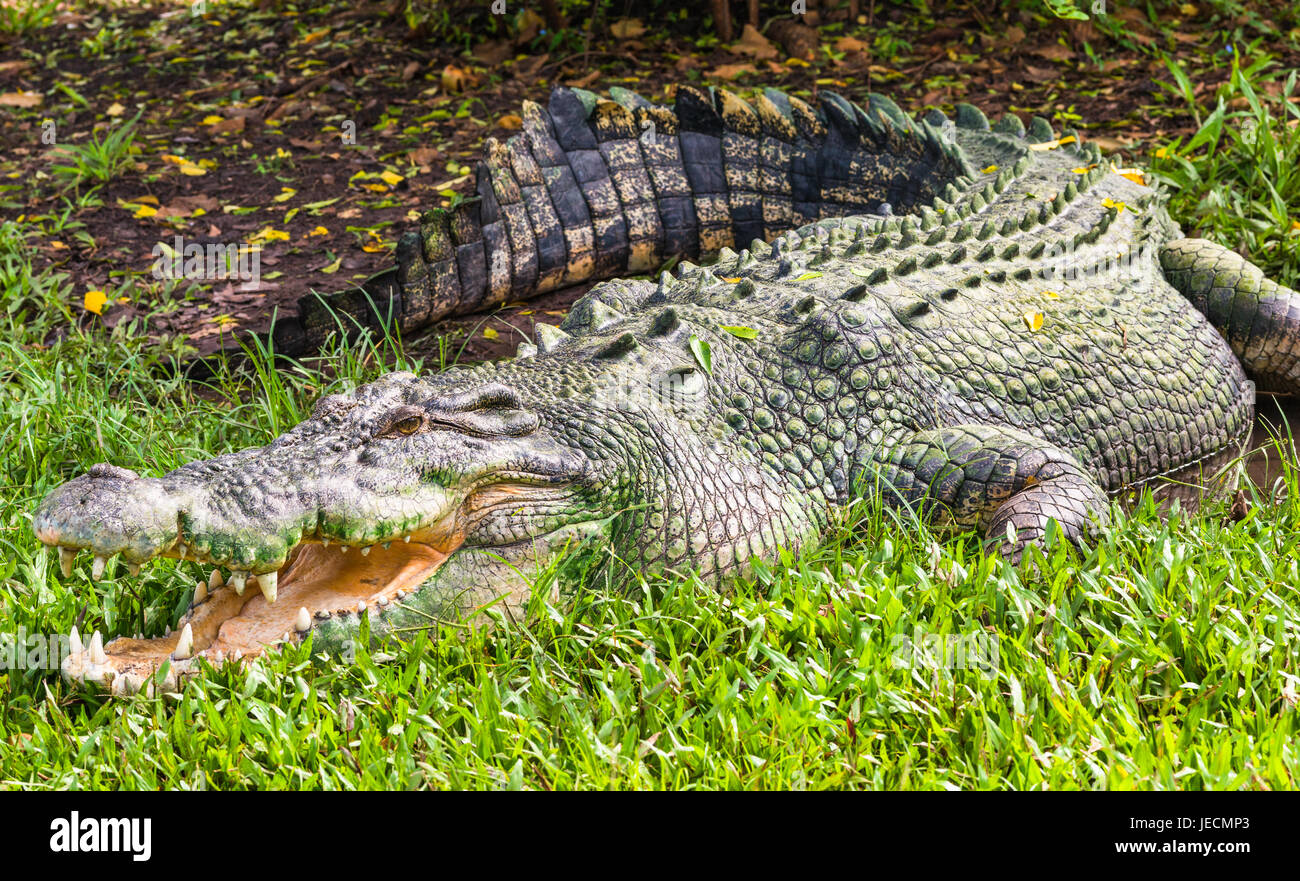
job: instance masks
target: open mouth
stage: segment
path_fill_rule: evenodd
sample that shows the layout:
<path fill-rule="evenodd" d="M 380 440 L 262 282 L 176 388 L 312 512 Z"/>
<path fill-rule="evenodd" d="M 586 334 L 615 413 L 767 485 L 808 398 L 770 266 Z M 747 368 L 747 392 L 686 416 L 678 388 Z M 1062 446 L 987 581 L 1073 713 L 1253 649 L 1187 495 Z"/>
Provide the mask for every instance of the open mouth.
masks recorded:
<path fill-rule="evenodd" d="M 258 576 L 235 571 L 227 581 L 219 568 L 197 586 L 191 606 L 174 631 L 154 639 L 120 637 L 104 645 L 97 630 L 84 646 L 75 627 L 61 672 L 68 681 L 99 684 L 120 695 L 152 688 L 153 678 L 166 661 L 168 668 L 161 686 L 172 691 L 186 675 L 199 672 L 201 660 L 218 667 L 225 661 L 247 659 L 281 643 L 301 641 L 317 625 L 336 617 L 381 613 L 402 601 L 436 573 L 465 540 L 456 529 L 435 526 L 380 544 L 359 547 L 309 539 L 294 547 L 279 570 Z M 65 572 L 69 572 L 76 550 L 60 547 Z M 193 560 L 174 551 L 161 555 Z M 96 571 L 104 565 L 97 560 Z"/>

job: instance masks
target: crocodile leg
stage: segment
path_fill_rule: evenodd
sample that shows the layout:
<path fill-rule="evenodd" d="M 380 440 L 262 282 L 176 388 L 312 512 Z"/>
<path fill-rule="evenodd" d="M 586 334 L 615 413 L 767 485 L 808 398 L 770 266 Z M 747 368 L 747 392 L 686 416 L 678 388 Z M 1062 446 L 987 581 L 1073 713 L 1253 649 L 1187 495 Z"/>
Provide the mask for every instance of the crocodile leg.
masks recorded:
<path fill-rule="evenodd" d="M 877 473 L 885 500 L 917 510 L 941 530 L 982 530 L 989 547 L 999 546 L 1003 555 L 1017 562 L 1026 545 L 1042 538 L 1050 518 L 1057 521 L 1065 537 L 1077 542 L 1089 529 L 1092 521 L 1105 521 L 1109 501 L 1099 484 L 1070 453 L 1025 432 L 1000 426 L 972 424 L 920 431 L 890 450 Z M 1014 530 L 1015 542 L 1006 543 L 1009 525 Z"/>
<path fill-rule="evenodd" d="M 1234 252 L 1208 240 L 1186 238 L 1165 243 L 1159 255 L 1166 280 L 1193 304 L 1225 338 L 1251 378 L 1265 391 L 1291 394 L 1300 393 L 1300 294 L 1267 278 L 1260 269 Z"/>

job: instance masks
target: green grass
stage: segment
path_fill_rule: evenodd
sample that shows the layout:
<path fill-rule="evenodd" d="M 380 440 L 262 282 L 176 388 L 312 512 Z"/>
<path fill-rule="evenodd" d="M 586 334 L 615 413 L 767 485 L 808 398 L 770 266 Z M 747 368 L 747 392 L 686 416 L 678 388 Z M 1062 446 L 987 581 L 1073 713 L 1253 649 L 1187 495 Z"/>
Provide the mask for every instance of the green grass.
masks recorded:
<path fill-rule="evenodd" d="M 1255 262 L 1275 280 L 1292 287 L 1300 287 L 1300 106 L 1296 72 L 1292 70 L 1283 82 L 1265 76 L 1271 61 L 1261 56 L 1244 69 L 1233 56 L 1230 79 L 1219 88 L 1210 111 L 1202 113 L 1193 97 L 1194 83 L 1175 61 L 1166 60 L 1171 80 L 1163 85 L 1177 100 L 1194 109 L 1198 130 L 1188 141 L 1175 140 L 1156 149 L 1150 161 L 1157 178 L 1171 188 L 1170 211 L 1181 222 L 1187 234 L 1212 238 Z M 1270 80 L 1276 94 L 1260 88 Z"/>
<path fill-rule="evenodd" d="M 547 572 L 568 587 L 564 602 L 552 608 L 537 595 L 525 620 L 487 632 L 446 629 L 360 653 L 351 663 L 314 661 L 301 646 L 188 684 L 182 696 L 110 701 L 75 693 L 48 671 L 0 670 L 0 788 L 804 787 L 955 788 L 1295 788 L 1300 770 L 1296 700 L 1300 687 L 1300 488 L 1294 461 L 1282 478 L 1283 498 L 1257 491 L 1243 521 L 1226 517 L 1224 503 L 1165 520 L 1146 502 L 1082 551 L 1054 542 L 1026 569 L 983 557 L 970 537 L 935 542 L 922 528 L 865 505 L 848 512 L 818 547 L 760 568 L 755 578 L 720 593 L 691 580 L 650 583 L 623 594 Z M 381 362 L 414 369 L 388 340 L 377 357 L 361 348 L 338 350 L 329 376 L 304 368 L 276 373 L 259 357 L 243 380 L 225 371 L 202 388 L 168 376 L 168 350 L 143 344 L 133 328 L 87 334 L 77 329 L 65 278 L 33 273 L 22 240 L 38 228 L 0 224 L 0 547 L 0 632 L 158 632 L 174 622 L 199 569 L 192 563 L 161 562 L 135 578 L 91 585 L 84 562 L 67 582 L 30 532 L 30 511 L 48 489 L 101 460 L 156 474 L 192 459 L 267 441 L 304 416 L 317 396 L 374 378 Z M 1161 173 L 1186 176 L 1174 210 L 1186 226 L 1251 249 L 1292 272 L 1300 266 L 1277 245 L 1300 202 L 1292 171 L 1249 163 L 1295 152 L 1294 129 L 1259 124 L 1294 114 L 1267 99 L 1230 110 L 1248 76 L 1225 89 L 1214 138 L 1184 147 Z M 950 642 L 996 655 L 996 665 L 953 668 L 904 649 Z M 1243 111 L 1254 115 L 1255 139 L 1238 136 Z"/>

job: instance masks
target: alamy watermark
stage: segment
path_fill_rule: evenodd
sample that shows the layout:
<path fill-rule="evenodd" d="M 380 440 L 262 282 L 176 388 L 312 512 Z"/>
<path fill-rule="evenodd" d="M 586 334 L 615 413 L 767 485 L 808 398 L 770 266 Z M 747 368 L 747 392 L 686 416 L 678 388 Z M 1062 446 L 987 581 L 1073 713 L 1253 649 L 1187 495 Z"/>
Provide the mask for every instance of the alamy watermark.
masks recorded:
<path fill-rule="evenodd" d="M 891 637 L 891 657 L 896 668 L 940 670 L 974 670 L 984 679 L 994 679 L 1000 667 L 1000 655 L 997 635 L 983 631 L 954 634 L 927 633 L 918 625 L 910 637 L 905 634 L 896 634 Z"/>

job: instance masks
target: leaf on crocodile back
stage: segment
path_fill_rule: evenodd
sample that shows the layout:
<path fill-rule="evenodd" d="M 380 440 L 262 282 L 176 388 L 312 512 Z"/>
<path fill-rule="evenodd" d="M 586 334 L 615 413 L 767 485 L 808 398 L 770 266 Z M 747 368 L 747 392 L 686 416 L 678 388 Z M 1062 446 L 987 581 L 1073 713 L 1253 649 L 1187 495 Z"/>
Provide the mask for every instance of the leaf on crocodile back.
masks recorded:
<path fill-rule="evenodd" d="M 1042 312 L 1031 311 L 1023 314 L 1022 318 L 1030 332 L 1037 332 L 1041 330 L 1044 322 L 1044 316 Z"/>
<path fill-rule="evenodd" d="M 721 325 L 721 329 L 741 339 L 756 339 L 758 335 L 758 331 L 750 327 Z"/>
<path fill-rule="evenodd" d="M 813 271 L 811 272 L 806 272 L 793 280 L 796 282 L 818 278 L 823 276 L 822 272 Z"/>
<path fill-rule="evenodd" d="M 712 375 L 711 349 L 707 342 L 693 335 L 689 339 L 690 348 L 700 366 L 704 369 L 706 373 Z"/>

